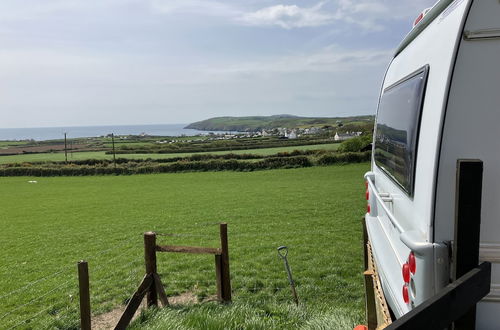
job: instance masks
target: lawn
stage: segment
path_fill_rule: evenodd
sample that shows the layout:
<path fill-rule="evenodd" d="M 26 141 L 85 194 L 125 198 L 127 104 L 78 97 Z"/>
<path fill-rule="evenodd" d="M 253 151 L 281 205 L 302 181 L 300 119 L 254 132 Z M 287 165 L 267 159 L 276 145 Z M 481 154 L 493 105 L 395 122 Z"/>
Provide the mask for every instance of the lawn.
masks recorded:
<path fill-rule="evenodd" d="M 202 154 L 206 153 L 215 154 L 225 154 L 229 153 L 240 154 L 246 154 L 248 153 L 262 155 L 268 155 L 275 154 L 279 152 L 290 152 L 294 150 L 336 150 L 340 144 L 338 143 L 334 143 L 332 144 L 326 144 L 284 147 L 245 150 L 225 151 L 205 152 L 195 153 L 198 154 Z M 0 164 L 22 162 L 51 161 L 64 161 L 65 157 L 64 152 L 60 153 L 51 153 L 29 154 L 18 155 L 0 156 Z M 117 154 L 116 158 L 143 159 L 147 158 L 158 159 L 190 156 L 194 153 L 171 153 L 169 154 Z M 99 152 L 80 152 L 68 153 L 68 160 L 99 159 L 112 159 L 112 155 L 107 154 L 103 151 Z"/>
<path fill-rule="evenodd" d="M 234 304 L 227 306 L 207 302 L 192 306 L 179 306 L 148 314 L 136 322 L 135 327 L 165 329 L 176 323 L 176 328 L 232 328 L 265 329 L 352 327 L 356 322 L 362 322 L 363 300 L 361 229 L 360 220 L 365 210 L 363 175 L 369 164 L 249 172 L 219 172 L 118 176 L 37 178 L 37 183 L 28 183 L 29 177 L 1 178 L 0 237 L 0 328 L 76 328 L 78 324 L 78 296 L 76 262 L 82 258 L 89 261 L 93 313 L 99 314 L 121 305 L 131 296 L 144 274 L 142 233 L 151 230 L 161 233 L 175 233 L 177 236 L 160 236 L 158 243 L 218 247 L 218 226 L 214 223 L 224 221 L 228 223 L 231 270 Z M 163 254 L 158 256 L 158 269 L 169 296 L 191 291 L 201 300 L 216 293 L 212 257 L 201 255 Z M 275 250 L 280 244 L 289 246 L 289 258 L 301 304 L 298 308 L 293 305 L 283 265 Z"/>

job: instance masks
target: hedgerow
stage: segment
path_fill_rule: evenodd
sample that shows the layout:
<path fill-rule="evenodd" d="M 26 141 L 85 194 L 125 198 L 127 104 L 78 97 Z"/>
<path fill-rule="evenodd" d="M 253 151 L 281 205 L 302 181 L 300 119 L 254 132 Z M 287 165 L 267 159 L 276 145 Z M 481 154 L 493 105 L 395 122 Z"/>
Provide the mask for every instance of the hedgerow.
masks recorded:
<path fill-rule="evenodd" d="M 327 165 L 343 163 L 356 163 L 370 160 L 370 152 L 354 152 L 340 153 L 323 151 L 313 151 L 309 150 L 301 151 L 297 150 L 289 153 L 285 152 L 267 156 L 248 154 L 231 154 L 217 155 L 205 154 L 165 159 L 132 159 L 118 158 L 115 163 L 111 160 L 99 160 L 93 159 L 64 162 L 42 162 L 5 164 L 0 166 L 0 176 L 32 176 L 36 177 L 55 176 L 81 176 L 104 175 L 122 175 L 143 174 L 210 171 L 250 171 L 272 169 L 308 167 L 318 165 Z"/>

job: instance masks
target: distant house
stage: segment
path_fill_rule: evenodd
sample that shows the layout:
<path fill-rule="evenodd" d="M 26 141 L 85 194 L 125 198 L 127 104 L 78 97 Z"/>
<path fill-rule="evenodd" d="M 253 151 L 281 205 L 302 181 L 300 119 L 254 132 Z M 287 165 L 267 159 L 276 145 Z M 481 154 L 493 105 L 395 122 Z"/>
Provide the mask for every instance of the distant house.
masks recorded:
<path fill-rule="evenodd" d="M 284 133 L 283 137 L 285 138 L 292 139 L 296 139 L 298 137 L 297 132 L 297 130 L 295 129 L 291 130 L 290 133 L 285 128 L 283 135 Z"/>
<path fill-rule="evenodd" d="M 334 137 L 334 141 L 342 141 L 358 136 L 359 136 L 356 131 L 356 133 L 350 133 L 348 132 L 339 134 L 337 131 Z"/>

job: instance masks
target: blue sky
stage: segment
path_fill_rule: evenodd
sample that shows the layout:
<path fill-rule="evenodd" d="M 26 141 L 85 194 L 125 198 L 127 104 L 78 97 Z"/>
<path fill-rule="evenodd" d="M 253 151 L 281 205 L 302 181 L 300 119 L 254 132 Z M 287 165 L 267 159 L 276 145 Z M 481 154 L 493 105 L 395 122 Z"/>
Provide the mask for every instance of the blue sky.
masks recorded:
<path fill-rule="evenodd" d="M 230 116 L 288 114 L 308 116 L 338 116 L 374 113 L 384 71 L 396 46 L 410 29 L 413 21 L 423 9 L 432 6 L 433 0 L 399 1 L 395 0 L 269 1 L 265 0 L 231 1 L 189 0 L 3 0 L 0 4 L 0 105 L 2 112 L 0 127 L 70 126 L 133 124 L 187 123 L 215 116 Z"/>

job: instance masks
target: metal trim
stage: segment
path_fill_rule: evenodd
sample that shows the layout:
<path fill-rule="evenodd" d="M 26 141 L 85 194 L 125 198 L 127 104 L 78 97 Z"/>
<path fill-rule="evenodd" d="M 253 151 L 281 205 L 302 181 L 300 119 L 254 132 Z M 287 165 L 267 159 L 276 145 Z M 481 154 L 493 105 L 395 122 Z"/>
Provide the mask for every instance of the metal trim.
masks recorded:
<path fill-rule="evenodd" d="M 488 40 L 500 39 L 500 28 L 494 28 L 492 29 L 484 29 L 473 31 L 469 31 L 467 30 L 463 32 L 463 39 L 467 41 Z"/>
<path fill-rule="evenodd" d="M 431 9 L 417 25 L 410 31 L 397 48 L 394 54 L 394 58 L 407 47 L 425 28 L 433 22 L 435 18 L 437 18 L 454 0 L 441 0 L 432 7 Z"/>

